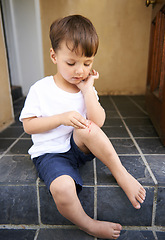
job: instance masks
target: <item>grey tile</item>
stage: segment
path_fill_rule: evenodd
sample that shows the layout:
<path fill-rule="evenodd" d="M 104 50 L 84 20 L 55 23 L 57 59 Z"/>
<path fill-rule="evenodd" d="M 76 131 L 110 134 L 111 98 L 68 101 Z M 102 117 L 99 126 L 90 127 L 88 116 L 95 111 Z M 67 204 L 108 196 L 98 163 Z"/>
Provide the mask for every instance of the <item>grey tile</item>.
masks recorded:
<path fill-rule="evenodd" d="M 142 109 L 146 111 L 146 99 L 144 95 L 140 95 L 136 96 L 130 96 L 128 97 L 137 103 L 135 104 L 138 104 Z"/>
<path fill-rule="evenodd" d="M 158 240 L 164 240 L 165 238 L 165 232 L 156 232 L 156 234 L 158 238 Z"/>
<path fill-rule="evenodd" d="M 159 138 L 152 138 L 150 139 L 136 139 L 137 142 L 139 146 L 144 154 L 165 154 L 165 148 L 162 144 Z"/>
<path fill-rule="evenodd" d="M 22 107 L 20 106 L 14 106 L 14 114 L 15 116 L 19 114 L 20 114 L 20 113 L 22 109 Z"/>
<path fill-rule="evenodd" d="M 34 186 L 0 186 L 0 200 L 1 198 L 0 210 L 1 214 L 0 215 L 0 224 L 38 224 L 38 219 L 37 202 L 37 198 L 36 187 Z"/>
<path fill-rule="evenodd" d="M 104 126 L 111 126 L 124 127 L 124 125 L 121 119 L 117 118 L 106 118 Z"/>
<path fill-rule="evenodd" d="M 24 139 L 22 138 L 27 138 L 31 139 L 31 135 L 30 135 L 26 133 L 25 132 L 21 138 Z"/>
<path fill-rule="evenodd" d="M 120 159 L 123 165 L 131 175 L 135 177 L 141 184 L 151 185 L 155 184 L 154 183 L 145 165 L 140 156 L 120 156 Z M 98 184 L 111 184 L 116 183 L 116 182 L 108 168 L 99 160 L 97 158 L 96 170 L 97 168 L 97 180 Z"/>
<path fill-rule="evenodd" d="M 15 103 L 13 105 L 16 107 L 22 107 L 23 108 L 25 100 L 25 97 L 23 97 L 19 99 L 13 102 Z"/>
<path fill-rule="evenodd" d="M 124 96 L 112 96 L 112 98 L 121 114 L 124 117 L 144 117 L 148 115 L 146 114 L 142 111 L 128 98 Z"/>
<path fill-rule="evenodd" d="M 153 126 L 133 126 L 129 127 L 129 129 L 134 137 L 158 137 L 158 135 L 156 131 Z"/>
<path fill-rule="evenodd" d="M 124 120 L 128 127 L 133 126 L 153 126 L 151 120 L 147 117 L 143 117 L 145 118 L 125 118 Z"/>
<path fill-rule="evenodd" d="M 121 188 L 117 187 L 98 187 L 98 193 L 97 191 L 98 201 L 98 219 L 101 220 L 119 223 L 122 225 L 131 226 L 151 226 L 152 220 L 152 210 L 154 193 L 154 189 L 152 188 L 146 188 L 147 193 L 145 202 L 142 205 L 141 209 L 139 210 L 138 210 L 134 208 Z"/>
<path fill-rule="evenodd" d="M 16 139 L 0 139 L 0 154 L 1 154 L 6 151 L 15 140 Z"/>
<path fill-rule="evenodd" d="M 154 185 L 154 183 L 151 176 L 146 167 L 141 157 L 139 156 L 120 156 L 120 159 L 122 163 L 129 173 L 137 179 L 141 184 L 150 185 Z"/>
<path fill-rule="evenodd" d="M 88 161 L 90 162 L 86 162 L 86 164 L 80 167 L 79 172 L 80 170 L 80 174 L 82 178 L 84 186 L 85 185 L 93 185 L 94 183 L 94 172 L 93 161 Z"/>
<path fill-rule="evenodd" d="M 34 230 L 27 230 L 23 229 L 25 230 L 19 229 L 20 230 L 16 229 L 0 229 L 0 240 L 34 240 L 35 234 L 36 231 Z"/>
<path fill-rule="evenodd" d="M 118 113 L 115 109 L 111 109 L 113 110 L 106 110 L 106 120 L 112 119 L 114 118 L 118 119 L 117 118 L 119 119 L 120 117 Z"/>
<path fill-rule="evenodd" d="M 118 154 L 139 154 L 139 153 L 136 147 L 131 139 L 111 139 L 111 142 L 113 146 Z"/>
<path fill-rule="evenodd" d="M 33 163 L 29 156 L 20 155 L 18 156 L 5 156 L 0 159 L 0 184 L 5 184 L 9 183 L 16 184 L 24 184 L 31 183 L 35 184 L 37 177 L 36 171 Z"/>
<path fill-rule="evenodd" d="M 91 236 L 90 236 L 84 232 L 80 230 L 76 229 L 41 229 L 38 236 L 37 240 L 47 240 L 45 239 L 54 240 L 90 240 L 95 239 Z"/>
<path fill-rule="evenodd" d="M 120 112 L 123 118 L 124 117 L 143 117 L 148 116 L 143 112 L 139 110 L 139 109 L 134 107 L 135 106 L 130 107 L 126 107 L 124 110 L 122 106 L 120 109 Z"/>
<path fill-rule="evenodd" d="M 146 159 L 153 173 L 157 180 L 159 185 L 161 185 L 165 186 L 165 155 L 149 155 L 144 157 L 146 158 Z"/>
<path fill-rule="evenodd" d="M 16 138 L 20 137 L 20 136 L 23 132 L 23 128 L 21 127 L 10 127 L 6 129 L 0 133 L 0 138 Z"/>
<path fill-rule="evenodd" d="M 68 225 L 72 224 L 72 223 L 63 217 L 58 211 L 55 204 L 53 199 L 51 195 L 44 186 L 41 186 L 40 189 L 40 197 L 41 215 L 41 219 L 42 223 L 46 224 L 55 225 L 53 224 L 60 225 Z M 89 216 L 93 217 L 94 213 L 94 189 L 91 187 L 84 187 L 80 194 L 79 195 L 80 200 L 85 211 Z"/>
<path fill-rule="evenodd" d="M 120 237 L 119 236 L 118 240 L 155 240 L 155 238 L 152 232 L 150 231 L 137 231 L 130 230 L 126 231 L 122 231 Z"/>
<path fill-rule="evenodd" d="M 115 184 L 113 183 L 117 184 L 115 179 L 107 167 L 98 159 L 96 159 L 96 164 L 97 180 L 97 184 L 100 185 L 105 184 L 103 185 L 107 184 L 109 185 L 111 184 Z"/>
<path fill-rule="evenodd" d="M 160 188 L 162 187 L 158 188 L 157 206 L 156 209 L 156 216 L 155 223 L 156 225 L 165 226 L 165 213 L 164 215 L 165 211 L 165 188 Z"/>
<path fill-rule="evenodd" d="M 18 115 L 16 116 L 15 117 L 15 122 L 10 126 L 15 127 L 13 126 L 22 127 L 23 126 L 22 122 L 19 121 L 19 115 Z"/>
<path fill-rule="evenodd" d="M 92 218 L 94 218 L 94 188 L 92 187 L 83 187 L 83 189 L 79 194 L 78 196 L 85 212 Z"/>
<path fill-rule="evenodd" d="M 8 154 L 27 154 L 29 149 L 32 145 L 32 143 L 31 139 L 21 139 L 10 149 L 10 151 L 6 153 Z"/>
<path fill-rule="evenodd" d="M 110 96 L 99 96 L 99 102 L 100 102 L 104 109 L 109 110 L 115 110 L 115 108 L 112 103 L 109 97 Z"/>
<path fill-rule="evenodd" d="M 40 199 L 40 204 L 41 218 L 41 222 L 44 224 L 48 224 L 55 225 L 53 224 L 60 225 L 67 225 L 72 224 L 60 214 L 57 209 L 53 199 L 51 195 L 45 186 L 41 186 L 39 187 Z"/>
<path fill-rule="evenodd" d="M 112 126 L 114 127 L 110 126 L 112 127 L 103 127 L 102 129 L 105 134 L 110 138 L 125 138 L 123 137 L 128 138 L 129 136 L 129 135 L 124 126 L 118 126 L 120 127 Z"/>

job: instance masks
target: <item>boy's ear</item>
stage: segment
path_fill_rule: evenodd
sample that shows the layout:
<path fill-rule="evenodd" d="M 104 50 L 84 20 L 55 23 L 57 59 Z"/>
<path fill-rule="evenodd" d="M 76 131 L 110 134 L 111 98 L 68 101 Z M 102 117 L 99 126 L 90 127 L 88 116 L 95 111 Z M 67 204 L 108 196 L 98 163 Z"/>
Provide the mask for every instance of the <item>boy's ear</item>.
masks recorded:
<path fill-rule="evenodd" d="M 57 63 L 56 58 L 56 54 L 54 50 L 52 49 L 54 48 L 50 48 L 50 57 L 53 63 L 56 64 Z"/>

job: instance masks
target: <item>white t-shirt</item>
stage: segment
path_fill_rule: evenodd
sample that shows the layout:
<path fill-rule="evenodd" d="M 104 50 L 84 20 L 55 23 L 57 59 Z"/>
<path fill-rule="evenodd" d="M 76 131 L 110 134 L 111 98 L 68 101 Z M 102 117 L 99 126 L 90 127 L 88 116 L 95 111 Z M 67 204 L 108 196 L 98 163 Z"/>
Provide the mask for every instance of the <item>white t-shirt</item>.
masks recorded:
<path fill-rule="evenodd" d="M 80 90 L 78 93 L 70 93 L 65 91 L 61 89 L 56 85 L 54 81 L 53 76 L 48 76 L 36 82 L 30 89 L 26 99 L 25 104 L 20 116 L 20 121 L 25 118 L 34 117 L 32 116 L 41 117 L 45 117 L 54 115 L 70 111 L 76 111 L 80 113 L 86 119 L 86 108 L 84 100 L 83 95 Z M 32 147 L 28 151 L 32 158 L 42 155 L 46 153 L 60 153 L 68 151 L 70 148 L 70 138 L 74 127 L 61 125 L 60 126 L 52 130 L 43 133 L 37 134 L 32 134 L 32 139 L 33 143 Z"/>

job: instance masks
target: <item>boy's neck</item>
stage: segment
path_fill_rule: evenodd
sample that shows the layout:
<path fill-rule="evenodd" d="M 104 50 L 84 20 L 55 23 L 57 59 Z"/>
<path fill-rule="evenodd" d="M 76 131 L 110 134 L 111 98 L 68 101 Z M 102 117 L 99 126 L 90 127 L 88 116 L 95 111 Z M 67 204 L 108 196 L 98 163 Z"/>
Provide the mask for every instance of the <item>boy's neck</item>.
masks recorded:
<path fill-rule="evenodd" d="M 57 86 L 58 87 L 63 90 L 70 93 L 77 93 L 81 90 L 76 86 L 77 85 L 71 84 L 64 79 L 63 78 L 62 76 L 57 73 L 57 74 L 53 76 L 54 81 Z"/>

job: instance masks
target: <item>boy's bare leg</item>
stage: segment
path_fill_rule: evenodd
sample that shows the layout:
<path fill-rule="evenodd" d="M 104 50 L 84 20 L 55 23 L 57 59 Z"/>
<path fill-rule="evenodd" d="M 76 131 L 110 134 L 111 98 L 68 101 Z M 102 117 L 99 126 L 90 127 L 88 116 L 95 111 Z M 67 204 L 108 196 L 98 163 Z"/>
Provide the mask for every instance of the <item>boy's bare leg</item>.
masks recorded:
<path fill-rule="evenodd" d="M 76 188 L 74 180 L 69 176 L 67 175 L 62 175 L 53 181 L 50 186 L 50 190 L 56 204 L 59 211 L 62 215 L 73 223 L 77 225 L 81 230 L 83 230 L 89 234 L 99 238 L 113 239 L 117 239 L 120 235 L 120 232 L 122 228 L 120 224 L 113 223 L 109 222 L 98 221 L 91 218 L 85 213 L 77 196 Z"/>
<path fill-rule="evenodd" d="M 121 163 L 111 143 L 108 138 L 104 133 L 97 125 L 92 122 L 89 121 L 89 125 L 88 128 L 84 129 L 75 129 L 73 134 L 74 140 L 76 144 L 83 152 L 88 153 L 90 149 L 90 151 L 107 166 L 115 178 L 119 185 L 124 191 L 134 207 L 138 210 L 141 206 L 140 205 L 145 199 L 146 192 L 145 190 L 139 182 L 132 176 L 128 173 Z"/>

